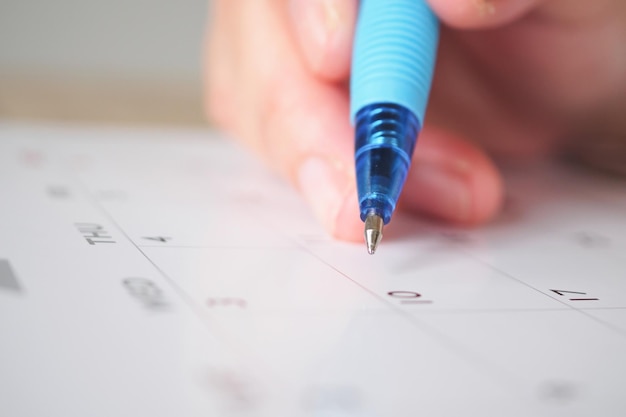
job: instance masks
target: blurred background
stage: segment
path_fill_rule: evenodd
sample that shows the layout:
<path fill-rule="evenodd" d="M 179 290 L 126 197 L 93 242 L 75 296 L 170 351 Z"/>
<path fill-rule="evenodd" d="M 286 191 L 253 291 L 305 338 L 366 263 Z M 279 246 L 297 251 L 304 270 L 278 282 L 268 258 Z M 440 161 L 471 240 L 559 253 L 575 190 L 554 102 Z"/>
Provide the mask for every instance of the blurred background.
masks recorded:
<path fill-rule="evenodd" d="M 122 124 L 201 125 L 205 123 L 202 111 L 202 55 L 203 41 L 210 0 L 54 0 L 0 0 L 0 119 L 20 120 L 88 122 Z"/>

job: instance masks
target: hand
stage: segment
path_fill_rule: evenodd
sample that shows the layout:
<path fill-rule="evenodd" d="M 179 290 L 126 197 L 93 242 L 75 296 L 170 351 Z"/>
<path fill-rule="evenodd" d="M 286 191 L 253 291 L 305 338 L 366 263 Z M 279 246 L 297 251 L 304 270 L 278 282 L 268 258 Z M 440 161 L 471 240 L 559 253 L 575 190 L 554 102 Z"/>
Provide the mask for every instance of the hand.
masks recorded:
<path fill-rule="evenodd" d="M 536 158 L 566 147 L 584 149 L 584 156 L 612 141 L 617 144 L 606 153 L 616 167 L 626 168 L 626 1 L 614 0 L 428 0 L 435 12 L 444 23 L 434 83 L 425 127 L 420 136 L 400 205 L 401 209 L 434 216 L 453 223 L 474 224 L 488 220 L 499 211 L 504 193 L 501 177 L 490 157 L 517 159 Z M 349 122 L 348 84 L 352 43 L 358 0 L 216 0 L 208 39 L 207 62 L 207 110 L 215 123 L 246 143 L 298 187 L 325 228 L 338 239 L 362 240 L 354 178 L 353 131 Z"/>

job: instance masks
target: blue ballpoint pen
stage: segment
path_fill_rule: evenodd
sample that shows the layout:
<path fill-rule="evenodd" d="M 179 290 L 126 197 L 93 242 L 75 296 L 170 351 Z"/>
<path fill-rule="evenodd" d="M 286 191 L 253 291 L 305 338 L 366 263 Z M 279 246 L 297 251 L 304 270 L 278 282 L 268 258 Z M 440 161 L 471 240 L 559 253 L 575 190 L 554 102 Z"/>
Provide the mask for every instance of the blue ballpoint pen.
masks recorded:
<path fill-rule="evenodd" d="M 365 222 L 365 236 L 368 252 L 373 255 L 382 237 L 382 229 L 390 220 L 406 178 L 418 134 L 421 130 L 432 79 L 439 33 L 438 20 L 424 0 L 361 0 L 358 17 L 352 62 L 351 85 L 351 118 L 355 128 L 355 150 L 356 176 L 361 220 Z"/>

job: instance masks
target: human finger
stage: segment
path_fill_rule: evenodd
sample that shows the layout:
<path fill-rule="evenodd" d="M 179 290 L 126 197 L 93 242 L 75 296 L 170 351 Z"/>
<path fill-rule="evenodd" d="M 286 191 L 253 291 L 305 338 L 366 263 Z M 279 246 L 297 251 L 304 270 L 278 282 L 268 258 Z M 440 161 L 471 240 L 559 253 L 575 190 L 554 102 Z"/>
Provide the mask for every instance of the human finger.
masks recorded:
<path fill-rule="evenodd" d="M 347 79 L 349 75 L 352 45 L 358 6 L 358 0 L 290 0 L 288 4 L 291 30 L 297 40 L 299 52 L 305 61 L 308 68 L 316 75 L 328 80 L 339 81 Z"/>
<path fill-rule="evenodd" d="M 508 23 L 519 18 L 527 13 L 540 3 L 544 3 L 546 0 L 427 0 L 433 10 L 443 22 L 452 27 L 458 29 L 483 29 L 497 27 Z"/>
<path fill-rule="evenodd" d="M 402 201 L 404 209 L 426 214 L 453 223 L 469 225 L 483 222 L 493 217 L 500 209 L 503 199 L 504 191 L 502 179 L 497 168 L 484 152 L 468 141 L 446 130 L 427 126 L 422 133 L 406 183 Z"/>
<path fill-rule="evenodd" d="M 354 171 L 353 130 L 349 122 L 348 92 L 344 86 L 313 76 L 297 53 L 297 46 L 280 30 L 287 30 L 279 10 L 264 8 L 263 4 L 254 2 L 255 6 L 244 13 L 266 30 L 244 36 L 234 46 L 247 49 L 237 51 L 237 69 L 224 69 L 224 78 L 232 83 L 224 91 L 232 90 L 237 115 L 227 126 L 262 155 L 270 165 L 290 179 L 302 193 L 320 222 L 332 236 L 348 240 L 362 240 L 362 224 L 359 218 Z M 468 215 L 455 211 L 449 201 L 456 199 L 463 187 L 469 188 L 469 194 L 475 192 L 476 178 L 489 177 L 488 160 L 475 157 L 471 145 L 459 147 L 456 140 L 446 140 L 445 135 L 428 134 L 426 130 L 418 148 L 419 167 L 409 177 L 404 195 L 416 193 L 416 197 L 405 197 L 407 209 L 457 222 L 475 222 L 489 217 L 497 205 L 497 175 L 493 175 L 496 185 L 487 187 L 495 197 L 475 200 L 488 202 L 476 208 L 472 206 Z M 456 188 L 442 187 L 442 180 L 464 155 L 470 153 L 466 159 L 469 173 Z M 247 28 L 248 21 L 240 15 L 238 21 Z M 420 194 L 419 188 L 426 190 Z"/>

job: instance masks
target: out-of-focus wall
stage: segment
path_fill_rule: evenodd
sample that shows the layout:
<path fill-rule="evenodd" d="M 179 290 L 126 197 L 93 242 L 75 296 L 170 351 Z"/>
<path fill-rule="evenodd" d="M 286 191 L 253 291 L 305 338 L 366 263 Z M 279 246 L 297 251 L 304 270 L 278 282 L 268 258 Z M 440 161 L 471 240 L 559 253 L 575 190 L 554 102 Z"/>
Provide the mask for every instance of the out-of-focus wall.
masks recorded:
<path fill-rule="evenodd" d="M 54 0 L 1 0 L 0 5 L 0 118 L 81 120 L 101 122 L 158 123 L 193 124 L 202 122 L 201 101 L 201 56 L 208 6 L 207 0 Z"/>

